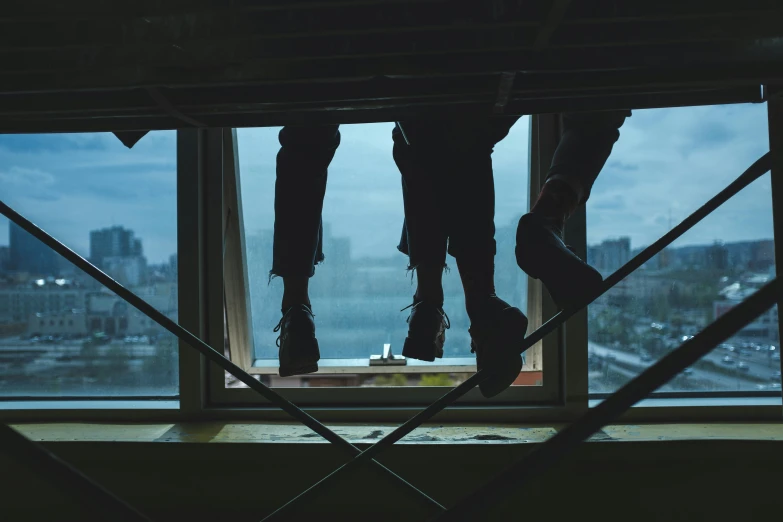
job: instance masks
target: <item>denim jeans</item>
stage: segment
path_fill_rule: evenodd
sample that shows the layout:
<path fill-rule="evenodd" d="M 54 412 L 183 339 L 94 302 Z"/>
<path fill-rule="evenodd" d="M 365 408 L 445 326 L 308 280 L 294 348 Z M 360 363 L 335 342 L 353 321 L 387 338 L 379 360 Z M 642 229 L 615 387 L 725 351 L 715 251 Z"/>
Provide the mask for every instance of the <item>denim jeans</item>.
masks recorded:
<path fill-rule="evenodd" d="M 322 211 L 327 181 L 328 167 L 340 143 L 339 125 L 323 125 L 319 126 L 286 126 L 279 132 L 281 148 L 277 156 L 275 192 L 275 214 L 273 248 L 273 264 L 270 275 L 284 277 L 310 277 L 314 275 L 316 265 L 324 260 L 323 239 Z"/>
<path fill-rule="evenodd" d="M 445 265 L 446 251 L 458 259 L 468 257 L 484 260 L 495 255 L 494 224 L 495 198 L 491 156 L 494 146 L 507 135 L 518 116 L 413 120 L 401 122 L 411 145 L 407 145 L 397 127 L 393 132 L 394 148 L 392 153 L 402 175 L 405 217 L 399 250 L 410 256 L 409 266 L 414 267 L 423 261 Z M 273 261 L 271 275 L 309 277 L 314 275 L 316 265 L 324 260 L 321 218 L 329 165 L 340 143 L 339 125 L 286 126 L 279 133 L 281 148 L 277 156 Z M 619 128 L 631 111 L 608 111 L 604 112 L 567 114 L 563 116 L 563 134 L 556 151 L 547 179 L 562 179 L 572 185 L 584 202 L 619 135 Z"/>
<path fill-rule="evenodd" d="M 402 175 L 405 215 L 401 240 L 398 249 L 409 256 L 409 267 L 414 268 L 421 263 L 445 266 L 446 251 L 458 260 L 483 262 L 495 256 L 494 223 L 494 207 L 495 201 L 491 154 L 495 145 L 506 136 L 518 117 L 457 118 L 434 121 L 415 120 L 401 122 L 405 137 L 397 127 L 393 132 L 395 160 Z M 619 129 L 631 112 L 626 110 L 562 114 L 562 137 L 556 149 L 546 180 L 559 179 L 569 184 L 577 192 L 581 204 L 587 201 L 592 187 L 619 137 Z M 527 205 L 520 201 L 520 210 Z"/>
<path fill-rule="evenodd" d="M 393 156 L 401 173 L 405 211 L 405 223 L 399 250 L 409 255 L 409 268 L 415 268 L 423 262 L 433 266 L 445 266 L 447 252 L 459 260 L 477 257 L 477 261 L 492 260 L 496 250 L 494 221 L 495 201 L 494 184 L 491 155 L 495 144 L 504 138 L 520 116 L 501 117 L 425 119 L 402 121 L 401 125 L 405 135 L 396 126 L 393 132 Z"/>

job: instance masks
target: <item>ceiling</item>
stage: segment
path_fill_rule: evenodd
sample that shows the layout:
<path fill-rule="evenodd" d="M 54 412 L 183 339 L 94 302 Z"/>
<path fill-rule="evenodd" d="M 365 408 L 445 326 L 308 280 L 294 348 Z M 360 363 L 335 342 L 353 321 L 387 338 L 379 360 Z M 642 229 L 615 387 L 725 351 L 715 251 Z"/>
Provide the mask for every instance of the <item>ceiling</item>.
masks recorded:
<path fill-rule="evenodd" d="M 758 101 L 762 99 L 760 86 L 783 80 L 783 3 L 778 0 L 378 0 L 137 0 L 131 3 L 100 0 L 7 0 L 0 15 L 0 132 L 48 132 L 279 125 L 284 123 L 394 121 L 415 114 L 440 114 L 453 111 L 514 114 Z"/>

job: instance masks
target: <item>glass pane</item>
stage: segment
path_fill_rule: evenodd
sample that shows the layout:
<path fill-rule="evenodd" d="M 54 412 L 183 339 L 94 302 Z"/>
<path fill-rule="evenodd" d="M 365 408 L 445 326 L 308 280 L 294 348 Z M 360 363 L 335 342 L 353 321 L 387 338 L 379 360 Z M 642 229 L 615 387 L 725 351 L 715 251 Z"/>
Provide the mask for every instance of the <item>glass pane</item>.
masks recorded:
<path fill-rule="evenodd" d="M 400 354 L 407 331 L 408 310 L 399 311 L 411 303 L 415 287 L 410 273 L 406 272 L 407 258 L 397 250 L 403 219 L 401 177 L 392 157 L 391 123 L 340 126 L 341 143 L 331 164 L 323 212 L 325 262 L 317 266 L 315 275 L 310 281 L 310 291 L 322 359 L 358 359 L 366 366 L 371 354 L 380 354 L 388 342 L 394 354 Z M 278 128 L 238 129 L 238 144 L 252 316 L 255 357 L 270 366 L 270 374 L 277 374 L 277 333 L 272 331 L 281 316 L 282 281 L 268 278 L 272 263 L 274 207 L 275 161 L 279 148 Z M 528 118 L 522 118 L 496 147 L 493 158 L 496 187 L 496 238 L 498 245 L 496 276 L 498 292 L 503 298 L 526 311 L 527 279 L 514 262 L 515 223 L 526 210 L 528 198 Z M 469 326 L 461 284 L 453 258 L 448 257 L 451 270 L 444 275 L 445 309 L 451 321 L 442 361 L 463 359 L 455 364 L 468 364 L 476 360 L 470 351 Z M 450 385 L 465 379 L 465 375 L 436 375 L 420 380 L 421 375 L 395 376 L 358 375 L 342 382 L 332 378 L 329 385 L 415 384 Z M 274 385 L 293 386 L 304 385 L 302 379 L 275 379 Z"/>
<path fill-rule="evenodd" d="M 3 201 L 84 257 L 171 318 L 177 319 L 176 136 L 174 132 L 152 132 L 129 150 L 110 133 L 0 136 L 0 180 Z M 0 397 L 125 397 L 176 396 L 178 392 L 177 340 L 163 329 L 4 217 L 0 217 Z"/>
<path fill-rule="evenodd" d="M 589 389 L 596 394 L 614 391 L 774 277 L 774 258 L 770 178 L 768 173 L 741 192 L 589 307 Z M 635 111 L 622 128 L 620 138 L 587 203 L 588 237 L 588 261 L 606 277 L 724 188 L 768 149 L 766 105 L 734 105 Z M 743 392 L 780 389 L 780 350 L 777 312 L 774 308 L 662 388 L 659 392 Z"/>

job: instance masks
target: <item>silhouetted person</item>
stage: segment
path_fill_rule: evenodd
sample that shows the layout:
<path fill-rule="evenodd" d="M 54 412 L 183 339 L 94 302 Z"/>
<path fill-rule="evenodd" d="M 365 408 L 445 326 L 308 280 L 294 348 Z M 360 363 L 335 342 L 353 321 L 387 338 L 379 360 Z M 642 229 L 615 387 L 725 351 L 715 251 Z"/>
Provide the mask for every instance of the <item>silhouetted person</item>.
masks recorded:
<path fill-rule="evenodd" d="M 602 111 L 598 112 L 570 113 L 562 115 L 562 136 L 556 149 L 546 180 L 531 211 L 520 218 L 517 229 L 515 252 L 518 266 L 530 276 L 541 280 L 557 305 L 561 309 L 578 304 L 593 294 L 602 281 L 601 275 L 576 255 L 563 241 L 563 232 L 565 223 L 578 207 L 586 202 L 593 186 L 620 135 L 619 130 L 626 118 L 631 116 L 631 111 Z"/>
<path fill-rule="evenodd" d="M 328 167 L 340 143 L 339 125 L 286 126 L 279 133 L 281 148 L 277 156 L 275 195 L 275 215 L 273 249 L 273 264 L 270 275 L 283 278 L 282 317 L 275 330 L 281 332 L 278 339 L 279 353 L 279 376 L 287 376 L 317 372 L 320 355 L 308 289 L 309 280 L 314 274 L 316 265 L 324 260 L 322 214 Z"/>
<path fill-rule="evenodd" d="M 518 377 L 522 364 L 519 349 L 527 327 L 527 319 L 522 312 L 502 300 L 495 294 L 494 277 L 495 240 L 494 215 L 495 197 L 491 155 L 495 144 L 504 138 L 519 117 L 455 117 L 436 120 L 416 119 L 401 122 L 393 131 L 395 160 L 402 174 L 406 220 L 399 249 L 410 256 L 409 268 L 416 270 L 417 282 L 403 355 L 429 361 L 442 356 L 448 322 L 443 306 L 442 276 L 447 251 L 455 258 L 464 289 L 467 312 L 470 319 L 471 349 L 477 354 L 477 368 L 491 368 L 490 377 L 480 384 L 482 395 L 491 397 L 505 390 Z M 518 265 L 531 276 L 541 279 L 559 306 L 581 298 L 602 280 L 600 275 L 569 250 L 562 241 L 563 224 L 579 205 L 587 200 L 592 186 L 619 136 L 619 129 L 630 111 L 608 111 L 563 115 L 563 133 L 543 189 L 531 212 L 521 218 L 518 226 L 516 253 Z"/>
<path fill-rule="evenodd" d="M 468 118 L 456 116 L 452 118 L 414 119 L 402 122 L 393 130 L 394 158 L 402 175 L 406 222 L 399 249 L 409 256 L 409 268 L 416 271 L 417 285 L 408 321 L 409 327 L 402 354 L 408 357 L 428 361 L 442 356 L 448 322 L 443 306 L 442 274 L 445 267 L 447 252 L 455 258 L 463 287 L 467 312 L 470 319 L 471 348 L 476 354 L 478 367 L 494 368 L 491 378 L 480 384 L 481 392 L 489 398 L 509 387 L 519 374 L 522 364 L 518 348 L 526 333 L 527 319 L 521 311 L 502 300 L 494 292 L 494 257 L 496 252 L 494 218 L 495 197 L 491 155 L 495 144 L 505 137 L 518 116 L 495 118 L 482 117 Z"/>

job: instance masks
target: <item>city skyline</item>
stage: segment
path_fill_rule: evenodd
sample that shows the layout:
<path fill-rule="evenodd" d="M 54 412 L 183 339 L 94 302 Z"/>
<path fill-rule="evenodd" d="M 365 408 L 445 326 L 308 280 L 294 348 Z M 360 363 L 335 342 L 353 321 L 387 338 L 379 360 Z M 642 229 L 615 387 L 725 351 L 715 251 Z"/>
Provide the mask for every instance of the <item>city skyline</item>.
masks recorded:
<path fill-rule="evenodd" d="M 84 256 L 88 256 L 88 231 L 121 224 L 145 238 L 145 253 L 152 264 L 165 263 L 176 250 L 176 139 L 173 131 L 151 133 L 129 151 L 110 134 L 9 135 L 0 137 L 0 198 Z M 751 163 L 768 149 L 765 104 L 636 111 L 621 129 L 621 137 L 596 184 L 587 206 L 588 244 L 612 237 L 629 236 L 635 245 L 650 244 L 739 175 Z M 402 203 L 399 174 L 391 157 L 391 124 L 344 125 L 342 143 L 331 167 L 324 214 L 338 236 L 350 237 L 357 257 L 382 257 L 395 252 L 402 220 Z M 771 238 L 771 203 L 768 175 L 763 176 L 680 239 L 679 245 Z M 246 233 L 271 226 L 275 156 L 278 150 L 277 129 L 239 129 L 239 146 Z M 497 147 L 494 156 L 497 190 L 496 224 L 506 227 L 527 208 L 528 119 L 523 118 Z M 0 219 L 0 245 L 8 245 L 6 219 Z"/>
<path fill-rule="evenodd" d="M 8 227 L 9 245 L 0 245 L 0 250 L 3 256 L 0 260 L 0 269 L 21 272 L 27 271 L 40 274 L 55 275 L 68 263 L 58 254 L 10 220 L 6 220 Z M 143 239 L 135 236 L 135 232 L 119 225 L 89 231 L 89 255 L 81 254 L 99 268 L 106 270 L 109 266 L 126 261 L 140 261 L 139 267 L 145 269 L 149 264 L 144 254 Z M 150 266 L 170 265 L 172 259 L 177 257 L 175 252 L 165 261 Z"/>

